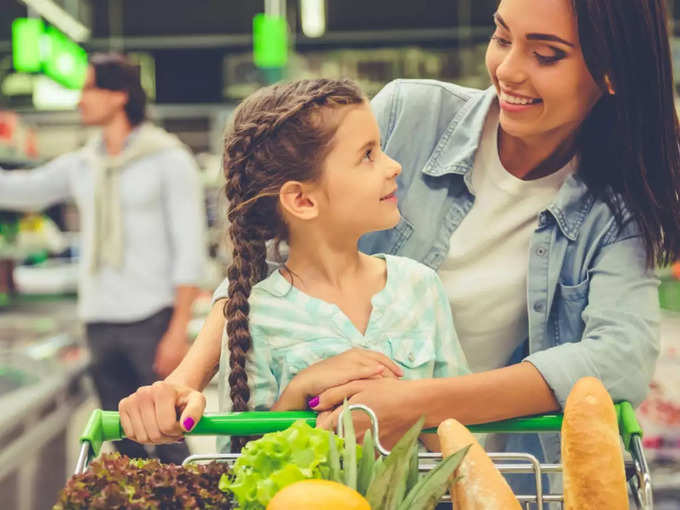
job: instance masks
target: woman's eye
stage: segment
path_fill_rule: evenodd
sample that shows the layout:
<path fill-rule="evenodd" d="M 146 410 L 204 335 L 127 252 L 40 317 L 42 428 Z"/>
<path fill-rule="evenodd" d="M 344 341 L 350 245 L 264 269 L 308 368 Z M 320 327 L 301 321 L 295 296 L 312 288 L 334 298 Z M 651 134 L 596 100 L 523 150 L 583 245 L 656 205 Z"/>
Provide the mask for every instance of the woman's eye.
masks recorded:
<path fill-rule="evenodd" d="M 510 46 L 511 42 L 507 40 L 494 34 L 491 38 L 497 45 L 501 47 L 505 47 Z"/>
<path fill-rule="evenodd" d="M 368 149 L 370 150 L 367 150 L 364 156 L 364 159 L 372 162 L 373 161 L 374 161 L 373 153 L 373 149 Z"/>
<path fill-rule="evenodd" d="M 534 51 L 534 55 L 538 61 L 542 65 L 549 65 L 554 63 L 564 58 L 566 54 L 563 52 L 555 50 L 557 51 L 554 55 L 544 55 Z"/>

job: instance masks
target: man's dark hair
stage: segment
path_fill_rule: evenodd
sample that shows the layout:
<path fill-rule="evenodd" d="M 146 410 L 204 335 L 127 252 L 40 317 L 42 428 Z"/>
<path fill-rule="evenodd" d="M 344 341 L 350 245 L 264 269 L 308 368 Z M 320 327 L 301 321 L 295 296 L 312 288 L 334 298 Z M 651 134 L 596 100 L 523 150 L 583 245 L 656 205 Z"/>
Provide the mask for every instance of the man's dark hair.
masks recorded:
<path fill-rule="evenodd" d="M 96 87 L 104 89 L 127 92 L 128 100 L 124 108 L 130 124 L 136 126 L 145 120 L 146 114 L 146 95 L 141 85 L 139 66 L 132 63 L 123 55 L 112 53 L 97 53 L 90 56 L 89 63 L 93 68 Z"/>

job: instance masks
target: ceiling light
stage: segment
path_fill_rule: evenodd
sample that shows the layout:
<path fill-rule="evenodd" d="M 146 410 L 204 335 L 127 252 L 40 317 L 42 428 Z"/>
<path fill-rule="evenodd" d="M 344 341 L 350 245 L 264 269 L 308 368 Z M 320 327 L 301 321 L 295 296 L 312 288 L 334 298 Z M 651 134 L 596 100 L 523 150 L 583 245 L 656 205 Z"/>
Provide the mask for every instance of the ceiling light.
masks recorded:
<path fill-rule="evenodd" d="M 308 37 L 313 38 L 319 37 L 323 35 L 326 29 L 326 17 L 325 8 L 326 0 L 300 0 L 301 10 L 301 20 L 303 33 Z"/>
<path fill-rule="evenodd" d="M 81 23 L 62 8 L 51 0 L 20 0 L 30 8 L 33 9 L 42 17 L 58 28 L 72 39 L 79 42 L 89 39 L 91 30 Z"/>

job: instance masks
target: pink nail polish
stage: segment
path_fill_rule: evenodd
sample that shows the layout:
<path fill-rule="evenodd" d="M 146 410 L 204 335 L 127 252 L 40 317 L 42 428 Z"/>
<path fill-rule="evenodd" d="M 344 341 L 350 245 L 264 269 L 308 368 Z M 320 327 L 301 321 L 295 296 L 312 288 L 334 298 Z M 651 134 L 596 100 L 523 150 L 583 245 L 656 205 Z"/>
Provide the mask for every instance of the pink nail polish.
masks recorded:
<path fill-rule="evenodd" d="M 313 408 L 319 405 L 320 400 L 319 396 L 316 396 L 308 400 L 308 406 L 311 408 Z"/>
<path fill-rule="evenodd" d="M 190 431 L 193 427 L 195 423 L 194 419 L 192 417 L 188 417 L 184 420 L 183 425 L 186 431 Z"/>

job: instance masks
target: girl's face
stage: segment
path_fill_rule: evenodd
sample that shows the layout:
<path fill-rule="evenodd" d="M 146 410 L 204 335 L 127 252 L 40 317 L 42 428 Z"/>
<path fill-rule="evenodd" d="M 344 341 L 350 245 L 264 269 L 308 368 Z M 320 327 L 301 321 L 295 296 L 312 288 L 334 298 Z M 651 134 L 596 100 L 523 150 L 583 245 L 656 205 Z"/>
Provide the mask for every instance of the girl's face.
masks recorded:
<path fill-rule="evenodd" d="M 486 66 L 498 93 L 501 110 L 500 115 L 500 124 L 503 131 L 510 135 L 527 141 L 548 136 L 565 139 L 572 135 L 587 116 L 600 97 L 601 92 L 588 71 L 579 43 L 576 18 L 568 0 L 502 0 L 494 17 L 496 28 L 486 52 Z"/>
<path fill-rule="evenodd" d="M 329 230 L 345 236 L 359 236 L 365 233 L 394 227 L 400 219 L 396 195 L 397 186 L 396 178 L 401 172 L 401 165 L 381 151 L 379 127 L 368 103 L 364 102 L 360 105 L 343 108 L 341 122 L 334 136 L 333 147 L 325 161 L 324 169 L 317 194 L 319 207 L 319 218 Z"/>

